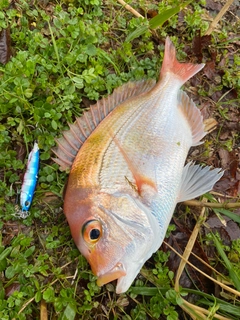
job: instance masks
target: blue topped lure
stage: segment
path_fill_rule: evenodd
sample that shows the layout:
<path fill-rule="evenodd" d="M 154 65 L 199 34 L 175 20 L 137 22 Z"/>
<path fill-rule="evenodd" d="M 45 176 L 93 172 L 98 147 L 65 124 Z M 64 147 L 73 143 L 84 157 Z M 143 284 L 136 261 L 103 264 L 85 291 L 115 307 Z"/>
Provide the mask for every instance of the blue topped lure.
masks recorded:
<path fill-rule="evenodd" d="M 32 202 L 34 193 L 36 186 L 38 176 L 39 166 L 39 148 L 37 142 L 35 142 L 34 145 L 33 149 L 30 153 L 28 157 L 27 169 L 25 174 L 21 190 L 20 199 L 20 203 L 22 211 L 22 213 L 26 213 L 28 212 Z"/>

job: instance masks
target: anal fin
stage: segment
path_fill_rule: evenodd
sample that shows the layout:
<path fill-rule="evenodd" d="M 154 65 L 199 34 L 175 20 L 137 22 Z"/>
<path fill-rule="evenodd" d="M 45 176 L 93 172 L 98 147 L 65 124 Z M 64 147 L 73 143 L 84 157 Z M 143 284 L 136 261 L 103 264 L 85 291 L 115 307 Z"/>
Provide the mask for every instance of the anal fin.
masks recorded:
<path fill-rule="evenodd" d="M 180 190 L 178 197 L 177 202 L 180 202 L 193 199 L 211 190 L 216 182 L 222 177 L 224 173 L 221 168 L 216 168 L 211 170 L 210 166 L 203 167 L 199 165 L 195 165 L 190 161 L 184 168 L 183 170 L 181 183 Z"/>

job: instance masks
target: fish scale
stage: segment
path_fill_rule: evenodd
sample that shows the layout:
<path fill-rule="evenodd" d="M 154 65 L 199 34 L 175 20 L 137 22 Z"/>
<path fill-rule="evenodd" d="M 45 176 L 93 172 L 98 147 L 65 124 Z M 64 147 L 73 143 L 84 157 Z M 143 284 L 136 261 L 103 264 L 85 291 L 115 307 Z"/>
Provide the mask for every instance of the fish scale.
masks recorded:
<path fill-rule="evenodd" d="M 129 113 L 124 115 L 124 119 L 119 121 L 119 117 L 117 114 L 114 120 L 114 124 L 115 126 L 110 129 L 114 132 L 117 132 L 116 137 L 125 150 L 130 153 L 131 151 L 131 157 L 134 158 L 135 165 L 139 166 L 143 163 L 143 159 L 147 158 L 152 154 L 156 156 L 160 155 L 156 153 L 156 148 L 150 147 L 152 145 L 151 140 L 152 140 L 156 143 L 157 137 L 147 130 L 150 126 L 152 131 L 151 119 L 161 115 L 154 115 L 149 116 L 148 106 L 144 105 L 141 111 L 141 107 L 137 106 L 135 113 L 132 107 L 132 113 L 129 117 Z M 112 148 L 109 148 L 106 150 L 101 169 L 109 179 L 111 173 L 106 173 L 109 168 L 109 170 L 113 169 L 109 167 L 109 163 L 115 163 L 114 159 L 118 159 L 118 166 L 114 166 L 118 172 L 118 176 L 121 178 L 127 176 L 127 177 L 132 176 L 127 164 L 121 156 L 118 149 L 116 149 L 115 142 L 111 141 Z M 136 140 L 140 138 L 138 137 L 141 136 L 142 143 L 137 145 Z M 118 122 L 124 122 L 124 124 L 118 127 Z M 111 134 L 108 139 L 112 140 Z M 159 149 L 160 143 L 157 143 Z M 105 159 L 107 159 L 107 163 L 105 164 Z M 148 119 L 146 120 L 143 123 L 143 119 Z M 134 115 L 138 112 L 137 116 Z M 114 178 L 118 181 L 117 177 Z M 103 125 L 107 125 L 104 122 Z M 101 148 L 104 146 L 98 146 Z M 146 159 L 145 163 L 147 163 L 147 159 Z M 144 135 L 141 134 L 144 132 Z"/>
<path fill-rule="evenodd" d="M 134 126 L 131 120 L 134 116 L 136 112 L 141 112 L 138 107 L 134 106 L 133 107 L 130 102 L 130 108 L 128 104 L 122 105 L 123 111 L 118 112 L 107 117 L 100 123 L 98 131 L 94 131 L 86 143 L 81 150 L 82 152 L 77 154 L 72 169 L 75 175 L 70 176 L 70 180 L 69 183 L 75 183 L 73 182 L 76 178 L 78 186 L 80 181 L 82 187 L 98 184 L 97 177 L 101 177 L 101 171 L 105 170 L 110 167 L 104 164 L 104 159 L 107 158 L 107 162 L 113 163 L 114 153 L 117 153 L 117 157 L 119 158 L 119 150 L 116 149 L 116 146 L 110 149 L 108 145 L 115 144 L 112 138 L 112 133 L 117 132 L 116 136 L 121 141 L 123 140 L 125 135 Z M 123 161 L 120 168 L 124 171 L 123 179 L 129 172 L 127 164 Z M 91 174 L 83 170 L 83 164 L 88 166 Z M 127 117 L 124 111 L 128 110 Z M 109 153 L 113 148 L 114 152 Z M 96 168 L 92 170 L 91 168 Z M 130 121 L 131 127 L 129 124 Z"/>
<path fill-rule="evenodd" d="M 176 50 L 168 37 L 167 37 L 163 62 L 158 82 L 148 80 L 126 84 L 114 91 L 112 95 L 99 101 L 72 124 L 68 132 L 64 132 L 63 137 L 57 140 L 59 146 L 53 150 L 57 157 L 55 161 L 64 169 L 70 169 L 69 177 L 64 199 L 64 212 L 67 218 L 73 238 L 78 248 L 90 263 L 93 273 L 98 277 L 97 284 L 102 285 L 117 279 L 116 293 L 122 293 L 128 289 L 145 262 L 161 245 L 177 203 L 197 197 L 211 190 L 224 173 L 218 168 L 212 170 L 208 167 L 202 167 L 193 163 L 185 163 L 190 147 L 200 144 L 202 139 L 206 134 L 201 113 L 192 101 L 180 88 L 190 78 L 203 68 L 204 64 L 179 63 L 176 58 Z"/>

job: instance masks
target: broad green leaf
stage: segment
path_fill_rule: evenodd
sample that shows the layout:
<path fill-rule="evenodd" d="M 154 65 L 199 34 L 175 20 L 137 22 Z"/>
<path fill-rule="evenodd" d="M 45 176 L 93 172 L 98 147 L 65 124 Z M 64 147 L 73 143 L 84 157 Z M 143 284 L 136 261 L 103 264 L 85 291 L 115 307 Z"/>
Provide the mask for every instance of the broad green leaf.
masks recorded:
<path fill-rule="evenodd" d="M 82 89 L 84 86 L 83 80 L 82 77 L 78 76 L 75 76 L 71 78 L 75 84 L 75 85 L 78 89 Z"/>
<path fill-rule="evenodd" d="M 35 300 L 37 303 L 41 301 L 42 297 L 42 295 L 41 291 L 37 291 L 35 295 Z"/>
<path fill-rule="evenodd" d="M 53 302 L 55 298 L 55 294 L 54 289 L 53 287 L 50 287 L 46 289 L 43 293 L 43 299 L 48 303 L 49 303 Z"/>
<path fill-rule="evenodd" d="M 52 120 L 51 123 L 53 129 L 56 130 L 57 130 L 57 128 L 58 126 L 56 121 L 54 120 Z"/>
<path fill-rule="evenodd" d="M 223 260 L 229 272 L 229 275 L 234 284 L 238 291 L 240 291 L 240 280 L 234 269 L 232 264 L 225 253 L 223 249 L 221 244 L 217 238 L 213 233 L 211 233 L 217 250 L 219 254 Z"/>
<path fill-rule="evenodd" d="M 6 278 L 9 279 L 13 278 L 16 273 L 14 267 L 12 266 L 10 266 L 6 269 L 5 274 Z"/>
<path fill-rule="evenodd" d="M 75 318 L 76 312 L 76 308 L 73 304 L 69 303 L 63 313 L 60 319 L 63 320 L 74 320 Z"/>
<path fill-rule="evenodd" d="M 131 287 L 130 292 L 137 295 L 150 296 L 154 296 L 160 292 L 164 295 L 170 289 L 166 288 L 148 287 L 144 287 L 145 286 L 141 287 Z"/>
<path fill-rule="evenodd" d="M 5 249 L 0 255 L 0 261 L 4 259 L 11 253 L 12 249 L 12 247 L 9 247 Z"/>
<path fill-rule="evenodd" d="M 0 261 L 0 272 L 4 271 L 6 269 L 7 265 L 7 259 L 3 259 L 1 260 Z"/>
<path fill-rule="evenodd" d="M 185 2 L 180 5 L 170 9 L 167 9 L 163 11 L 151 19 L 149 23 L 151 29 L 154 29 L 161 26 L 170 18 L 174 15 L 181 11 L 181 10 L 192 2 L 194 1 L 192 0 Z"/>
<path fill-rule="evenodd" d="M 140 25 L 139 27 L 135 29 L 132 33 L 127 36 L 125 41 L 127 42 L 131 42 L 133 39 L 137 38 L 143 34 L 148 30 L 149 26 L 150 25 Z"/>
<path fill-rule="evenodd" d="M 234 221 L 238 223 L 240 223 L 240 216 L 226 209 L 222 208 L 217 208 L 219 209 L 214 209 L 212 210 L 216 213 L 220 213 L 228 217 Z"/>
<path fill-rule="evenodd" d="M 96 46 L 92 45 L 94 44 L 89 44 L 88 46 L 87 44 L 86 50 L 86 54 L 88 54 L 90 56 L 95 56 L 97 54 L 97 50 Z"/>
<path fill-rule="evenodd" d="M 25 259 L 26 258 L 32 255 L 35 250 L 35 246 L 32 246 L 26 250 L 24 254 Z"/>
<path fill-rule="evenodd" d="M 185 7 L 190 4 L 194 0 L 189 0 L 173 8 L 168 9 L 164 10 L 160 13 L 154 17 L 149 21 L 149 26 L 145 24 L 140 25 L 139 27 L 126 37 L 126 42 L 129 42 L 145 33 L 148 29 L 148 28 L 152 29 L 156 29 L 156 28 L 161 26 L 170 18 L 174 15 L 178 13 Z M 147 20 L 143 19 L 143 23 L 146 23 L 146 21 Z"/>

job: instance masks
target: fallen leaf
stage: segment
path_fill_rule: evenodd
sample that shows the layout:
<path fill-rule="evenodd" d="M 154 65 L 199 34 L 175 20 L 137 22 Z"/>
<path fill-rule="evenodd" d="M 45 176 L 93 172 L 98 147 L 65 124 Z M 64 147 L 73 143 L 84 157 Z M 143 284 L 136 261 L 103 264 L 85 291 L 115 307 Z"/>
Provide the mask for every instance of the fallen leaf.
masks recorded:
<path fill-rule="evenodd" d="M 13 283 L 5 289 L 5 294 L 7 298 L 11 296 L 15 291 L 19 291 L 20 289 L 20 284 L 18 283 Z"/>
<path fill-rule="evenodd" d="M 214 11 L 220 11 L 222 7 L 221 3 L 217 1 L 211 0 L 207 0 L 206 3 L 206 8 L 209 9 L 213 10 Z"/>
<path fill-rule="evenodd" d="M 10 33 L 9 28 L 5 29 L 2 29 L 0 33 L 0 63 L 5 64 L 8 62 L 11 56 L 11 50 L 10 43 L 11 45 Z"/>
<path fill-rule="evenodd" d="M 202 51 L 201 37 L 200 30 L 197 30 L 196 35 L 193 39 L 193 41 L 192 48 L 194 53 L 197 57 L 198 58 L 198 62 L 200 62 L 201 64 L 203 56 Z"/>
<path fill-rule="evenodd" d="M 208 118 L 210 119 L 205 119 L 204 122 L 204 130 L 208 132 L 210 132 L 214 130 L 218 124 L 218 122 L 213 118 Z"/>
<path fill-rule="evenodd" d="M 215 61 L 210 61 L 206 63 L 204 68 L 203 70 L 204 74 L 208 79 L 213 80 L 215 79 L 216 75 L 215 65 Z"/>
<path fill-rule="evenodd" d="M 196 35 L 193 39 L 192 48 L 192 49 L 194 53 L 198 58 L 198 62 L 202 62 L 203 54 L 203 50 L 207 48 L 208 50 L 208 47 L 211 43 L 211 35 L 203 36 L 201 36 L 200 30 L 197 30 Z M 216 55 L 215 53 L 215 56 L 211 54 L 212 60 L 211 62 L 215 63 Z M 205 65 L 205 67 L 204 70 L 206 67 Z"/>
<path fill-rule="evenodd" d="M 218 150 L 218 153 L 220 160 L 221 167 L 225 170 L 223 178 L 215 184 L 215 188 L 214 189 L 221 193 L 225 195 L 229 195 L 235 197 L 237 197 L 240 193 L 240 174 L 238 170 L 239 168 L 239 151 L 237 150 L 229 151 L 222 148 Z"/>
<path fill-rule="evenodd" d="M 206 222 L 206 223 L 212 231 L 217 231 L 220 235 L 221 239 L 225 239 L 225 244 L 230 244 L 230 241 L 239 239 L 240 237 L 240 229 L 237 223 L 233 221 L 229 218 L 228 217 L 224 217 L 225 223 L 226 221 L 226 226 L 224 226 L 216 215 L 212 215 Z M 208 230 L 207 228 L 206 231 Z M 226 240 L 227 238 L 227 242 Z"/>

